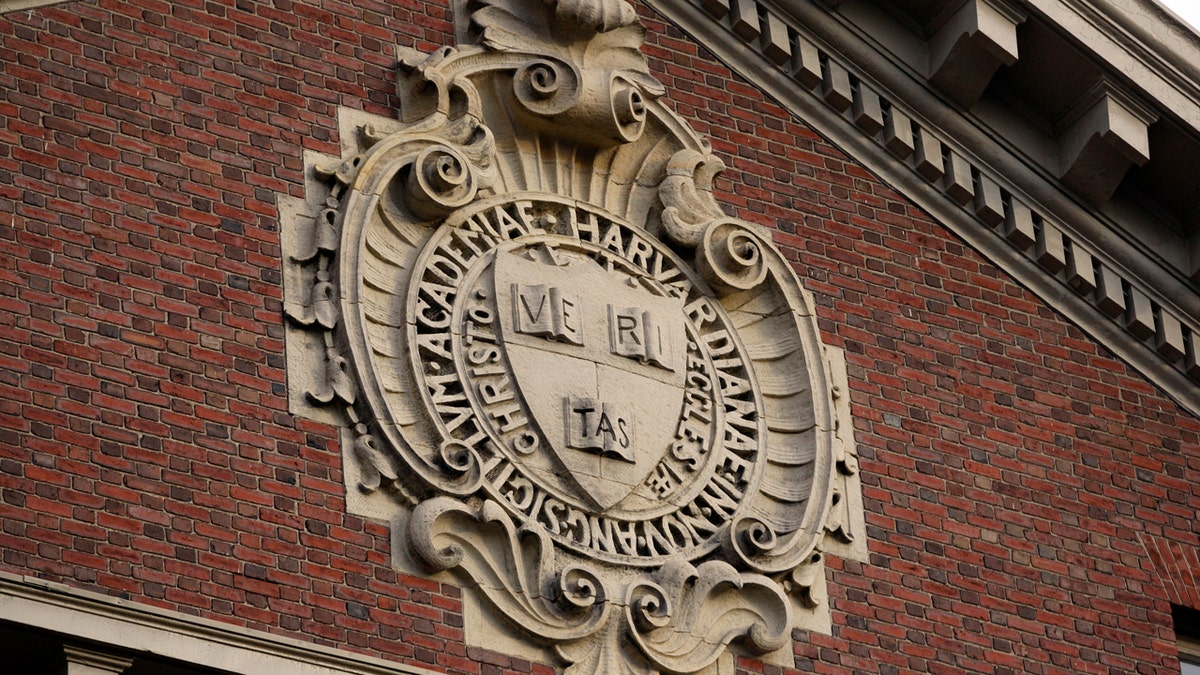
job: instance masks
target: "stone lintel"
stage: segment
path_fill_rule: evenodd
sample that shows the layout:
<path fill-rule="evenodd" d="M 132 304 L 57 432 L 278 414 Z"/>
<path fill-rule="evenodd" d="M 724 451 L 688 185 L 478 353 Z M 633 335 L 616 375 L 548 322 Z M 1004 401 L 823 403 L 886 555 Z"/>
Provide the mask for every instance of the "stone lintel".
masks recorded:
<path fill-rule="evenodd" d="M 1094 203 L 1103 205 L 1111 196 L 1131 166 L 1145 164 L 1150 158 L 1148 127 L 1158 119 L 1155 113 L 1110 81 L 1101 80 L 1084 95 L 1058 125 L 1059 133 L 1060 177 L 1066 184 L 1080 192 Z"/>
<path fill-rule="evenodd" d="M 975 104 L 1001 65 L 1012 65 L 1018 58 L 1016 27 L 1026 19 L 1025 15 L 1004 0 L 967 0 L 935 21 L 937 26 L 930 41 L 929 81 L 966 109 Z"/>
<path fill-rule="evenodd" d="M 130 667 L 134 661 L 132 657 L 120 654 L 116 654 L 91 648 L 68 644 L 63 644 L 63 652 L 66 662 L 65 675 L 118 675 Z"/>
<path fill-rule="evenodd" d="M 262 673 L 286 673 L 290 675 L 433 675 L 433 671 L 295 639 L 253 630 L 209 619 L 191 616 L 139 603 L 127 602 L 94 592 L 75 589 L 60 583 L 0 571 L 0 620 L 34 630 L 71 633 L 71 638 L 92 645 L 84 651 L 72 644 L 64 645 L 67 655 L 88 651 L 102 655 L 152 655 L 156 658 L 177 661 L 200 670 L 241 675 L 258 675 Z"/>

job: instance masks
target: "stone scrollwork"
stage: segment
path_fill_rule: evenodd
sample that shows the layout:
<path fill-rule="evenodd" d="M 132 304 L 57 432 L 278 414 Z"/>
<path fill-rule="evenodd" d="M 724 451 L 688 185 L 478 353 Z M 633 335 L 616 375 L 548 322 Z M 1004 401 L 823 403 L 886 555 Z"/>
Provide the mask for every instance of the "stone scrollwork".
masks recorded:
<path fill-rule="evenodd" d="M 397 121 L 344 112 L 342 158 L 312 158 L 307 201 L 283 199 L 290 400 L 295 411 L 342 425 L 349 508 L 394 522 L 398 564 L 411 571 L 456 577 L 489 612 L 481 624 L 576 673 L 726 673 L 736 652 L 791 666 L 791 629 L 829 630 L 824 555 L 864 559 L 862 510 L 844 372 L 837 352 L 822 347 L 810 298 L 764 228 L 724 214 L 712 188 L 723 165 L 704 141 L 659 101 L 665 93 L 639 51 L 644 30 L 624 0 L 472 0 L 465 5 L 472 44 L 400 56 Z M 480 645 L 492 635 L 467 636 Z"/>
<path fill-rule="evenodd" d="M 716 156 L 687 147 L 675 153 L 669 161 L 659 191 L 663 206 L 661 217 L 662 226 L 670 239 L 682 245 L 694 248 L 699 245 L 710 224 L 727 219 L 713 194 L 713 181 L 725 168 L 724 163 Z"/>
<path fill-rule="evenodd" d="M 710 560 L 696 567 L 681 561 L 670 562 L 656 575 L 657 582 L 644 581 L 631 586 L 628 608 L 633 628 L 631 635 L 656 670 L 663 672 L 692 672 L 715 661 L 730 641 L 741 637 L 746 648 L 754 653 L 763 653 L 779 649 L 789 641 L 791 629 L 791 605 L 779 584 L 766 577 L 741 572 L 723 561 Z"/>
<path fill-rule="evenodd" d="M 477 194 L 476 180 L 466 158 L 452 147 L 436 143 L 422 149 L 406 173 L 407 206 L 417 217 L 430 220 L 447 214 L 471 202 Z"/>
<path fill-rule="evenodd" d="M 581 75 L 573 65 L 556 59 L 537 58 L 529 61 L 518 68 L 513 78 L 513 87 L 517 100 L 532 113 L 548 117 L 565 113 L 578 103 L 581 90 Z"/>
<path fill-rule="evenodd" d="M 504 508 L 488 500 L 477 511 L 454 499 L 441 497 L 427 500 L 416 507 L 409 522 L 408 533 L 410 544 L 420 560 L 435 571 L 462 567 L 505 618 L 544 640 L 554 643 L 588 638 L 604 626 L 613 610 L 603 579 L 586 566 L 577 565 L 560 568 L 551 543 L 544 533 L 516 525 Z"/>
<path fill-rule="evenodd" d="M 733 220 L 718 220 L 706 227 L 700 244 L 697 248 L 696 265 L 702 276 L 717 288 L 727 290 L 750 290 L 760 285 L 765 281 L 768 271 L 764 257 L 765 248 L 769 245 L 746 223 Z"/>

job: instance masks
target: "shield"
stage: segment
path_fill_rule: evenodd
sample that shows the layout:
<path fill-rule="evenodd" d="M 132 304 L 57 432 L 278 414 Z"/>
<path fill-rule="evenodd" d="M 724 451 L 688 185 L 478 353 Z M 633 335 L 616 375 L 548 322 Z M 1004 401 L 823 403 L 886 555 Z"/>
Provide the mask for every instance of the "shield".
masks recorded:
<path fill-rule="evenodd" d="M 683 300 L 652 292 L 640 279 L 604 267 L 586 255 L 551 249 L 507 251 L 497 250 L 493 271 L 501 338 L 517 387 L 557 462 L 545 463 L 545 458 L 529 457 L 531 464 L 540 464 L 577 486 L 581 498 L 603 511 L 615 505 L 645 480 L 673 441 L 683 400 L 687 351 Z"/>

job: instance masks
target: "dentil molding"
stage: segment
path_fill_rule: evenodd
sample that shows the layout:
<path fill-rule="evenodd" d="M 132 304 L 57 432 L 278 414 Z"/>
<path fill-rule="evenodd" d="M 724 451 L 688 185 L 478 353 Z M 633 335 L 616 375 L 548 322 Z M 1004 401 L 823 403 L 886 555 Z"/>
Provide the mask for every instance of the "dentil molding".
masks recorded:
<path fill-rule="evenodd" d="M 1057 177 L 1035 167 L 991 131 L 958 114 L 903 61 L 883 53 L 814 0 L 691 0 L 687 2 L 646 1 L 713 52 L 716 56 L 931 215 L 1194 414 L 1200 411 L 1200 294 L 1118 234 L 1108 216 L 1067 196 L 1056 181 L 1104 200 L 1128 166 L 1146 161 L 1145 131 L 1156 115 L 1111 79 L 1101 80 L 1063 121 L 1057 150 L 1063 173 Z M 970 1 L 961 6 L 975 8 L 969 29 L 954 33 L 1007 45 L 1005 24 L 1018 25 L 1024 3 Z M 932 82 L 952 98 L 971 87 L 960 77 L 951 81 L 938 80 L 944 60 L 936 51 Z M 955 72 L 991 73 L 994 69 L 960 48 L 957 56 L 975 65 Z M 1073 2 L 1033 3 L 1058 13 Z M 980 21 L 982 4 L 994 5 L 990 21 Z M 1169 101 L 1180 92 L 1159 88 Z M 1005 58 L 1006 50 L 992 50 L 993 57 Z M 1112 51 L 1119 65 L 1125 53 Z"/>

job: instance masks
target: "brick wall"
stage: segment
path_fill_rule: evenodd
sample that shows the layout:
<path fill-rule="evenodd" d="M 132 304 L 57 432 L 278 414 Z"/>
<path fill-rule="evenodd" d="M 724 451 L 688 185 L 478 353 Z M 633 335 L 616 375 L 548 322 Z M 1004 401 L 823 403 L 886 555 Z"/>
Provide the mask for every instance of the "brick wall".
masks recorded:
<path fill-rule="evenodd" d="M 336 106 L 390 114 L 395 44 L 428 50 L 453 41 L 447 6 L 414 2 L 126 2 L 99 0 L 0 15 L 0 571 L 32 575 L 183 612 L 388 658 L 470 673 L 547 671 L 527 661 L 463 646 L 460 590 L 391 571 L 387 525 L 345 515 L 337 431 L 287 414 L 276 192 L 303 196 L 302 151 L 337 154 Z M 825 342 L 846 349 L 872 556 L 869 565 L 830 560 L 834 636 L 797 634 L 801 669 L 820 672 L 1177 673 L 1169 603 L 1197 606 L 1200 487 L 1200 424 L 1093 340 L 711 57 L 678 30 L 643 10 L 654 71 L 670 90 L 669 103 L 709 137 L 730 168 L 718 184 L 723 202 L 745 219 L 771 226 L 817 303 Z M 771 670 L 743 659 L 749 672 Z"/>

